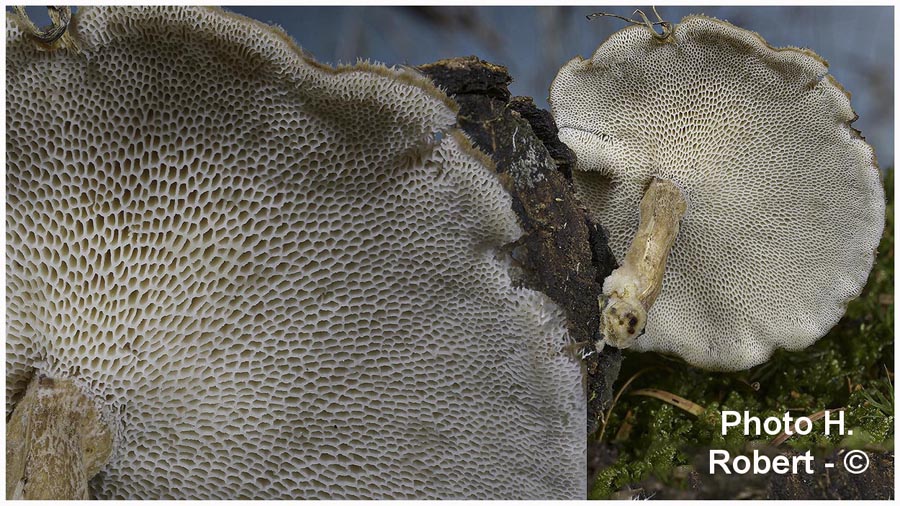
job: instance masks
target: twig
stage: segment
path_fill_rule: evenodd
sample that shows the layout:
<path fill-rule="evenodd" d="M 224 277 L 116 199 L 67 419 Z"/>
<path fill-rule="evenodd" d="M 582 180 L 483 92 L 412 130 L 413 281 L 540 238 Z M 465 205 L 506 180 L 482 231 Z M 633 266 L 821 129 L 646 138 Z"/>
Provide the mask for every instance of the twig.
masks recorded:
<path fill-rule="evenodd" d="M 635 25 L 646 25 L 650 30 L 655 38 L 662 41 L 668 39 L 673 32 L 673 26 L 671 22 L 663 20 L 654 6 L 652 8 L 658 20 L 657 22 L 650 22 L 644 12 L 637 8 L 632 15 L 637 14 L 643 19 L 641 21 L 614 14 L 602 12 L 593 13 L 586 16 L 588 20 L 592 20 L 598 17 L 611 17 L 619 19 Z M 658 25 L 662 27 L 662 33 L 657 33 L 653 26 Z"/>
<path fill-rule="evenodd" d="M 791 437 L 795 433 L 799 420 L 793 424 L 792 430 L 786 430 L 773 439 L 770 443 L 771 446 L 778 446 Z M 812 423 L 825 417 L 826 412 L 833 411 L 844 411 L 845 408 L 837 408 L 839 409 L 824 410 L 807 417 Z"/>
<path fill-rule="evenodd" d="M 597 438 L 598 442 L 602 441 L 604 435 L 612 412 L 619 399 L 624 392 L 630 385 L 630 384 L 640 376 L 652 368 L 645 368 L 632 375 L 623 385 L 614 397 L 609 407 L 604 416 L 601 427 L 601 430 Z"/>
<path fill-rule="evenodd" d="M 656 398 L 681 409 L 696 416 L 700 416 L 705 412 L 705 408 L 695 403 L 684 398 L 666 391 L 650 388 L 633 391 L 630 395 L 638 395 Z"/>

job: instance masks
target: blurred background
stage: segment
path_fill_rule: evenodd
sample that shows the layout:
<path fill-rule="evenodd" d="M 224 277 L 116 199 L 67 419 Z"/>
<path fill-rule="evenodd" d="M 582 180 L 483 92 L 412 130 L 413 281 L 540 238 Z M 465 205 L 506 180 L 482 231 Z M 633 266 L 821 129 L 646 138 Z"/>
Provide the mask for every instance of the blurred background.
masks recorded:
<path fill-rule="evenodd" d="M 512 94 L 532 97 L 540 108 L 549 109 L 546 100 L 550 83 L 560 67 L 577 54 L 587 58 L 612 33 L 626 26 L 625 22 L 612 18 L 584 19 L 587 14 L 600 11 L 636 18 L 633 7 L 571 7 L 467 7 L 359 6 L 335 7 L 279 6 L 275 7 L 230 7 L 226 9 L 281 27 L 321 62 L 336 64 L 368 59 L 392 65 L 399 64 L 418 65 L 449 57 L 473 55 L 506 66 L 514 80 L 511 86 Z M 893 140 L 894 10 L 892 6 L 864 7 L 823 6 L 799 7 L 764 6 L 742 7 L 688 7 L 664 6 L 657 9 L 665 20 L 677 21 L 687 14 L 698 12 L 729 21 L 738 26 L 758 32 L 770 45 L 807 47 L 830 62 L 830 72 L 852 95 L 852 105 L 860 117 L 854 124 L 874 147 L 882 169 L 894 166 Z M 44 8 L 28 7 L 29 16 L 42 27 L 50 22 Z M 652 17 L 652 7 L 638 7 Z"/>
<path fill-rule="evenodd" d="M 354 7 L 230 7 L 226 9 L 281 27 L 320 61 L 330 63 L 353 63 L 359 58 L 394 64 L 418 65 L 449 57 L 473 55 L 506 66 L 514 80 L 510 88 L 513 94 L 533 97 L 539 107 L 549 109 L 546 100 L 550 83 L 560 67 L 576 55 L 587 57 L 612 33 L 626 26 L 625 22 L 613 18 L 585 19 L 586 14 L 602 11 L 633 18 L 634 7 L 409 7 Z M 852 105 L 860 117 L 854 125 L 874 147 L 882 168 L 893 167 L 894 111 L 893 82 L 894 70 L 894 7 L 792 7 L 766 6 L 744 7 L 686 7 L 664 6 L 656 8 L 665 20 L 677 21 L 689 13 L 703 13 L 757 32 L 771 45 L 807 47 L 830 62 L 830 72 L 852 95 Z M 651 17 L 651 6 L 638 6 Z"/>

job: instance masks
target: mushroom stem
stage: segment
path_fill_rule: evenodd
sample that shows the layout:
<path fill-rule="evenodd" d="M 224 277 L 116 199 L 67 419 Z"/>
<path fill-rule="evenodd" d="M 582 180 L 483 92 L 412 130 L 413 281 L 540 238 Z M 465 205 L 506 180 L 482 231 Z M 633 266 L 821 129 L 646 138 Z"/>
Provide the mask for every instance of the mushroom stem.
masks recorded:
<path fill-rule="evenodd" d="M 6 472 L 6 499 L 88 499 L 88 482 L 108 460 L 113 446 L 112 432 L 103 421 L 92 400 L 69 380 L 55 380 L 43 375 L 36 375 L 29 385 L 24 397 L 17 405 L 7 425 Z"/>
<path fill-rule="evenodd" d="M 687 207 L 685 199 L 679 187 L 671 181 L 653 178 L 640 203 L 640 225 L 622 264 L 605 279 L 601 304 L 601 332 L 606 342 L 618 348 L 628 348 L 643 331 L 649 310 L 661 289 L 667 258 L 679 229 L 681 219 L 685 213 Z"/>

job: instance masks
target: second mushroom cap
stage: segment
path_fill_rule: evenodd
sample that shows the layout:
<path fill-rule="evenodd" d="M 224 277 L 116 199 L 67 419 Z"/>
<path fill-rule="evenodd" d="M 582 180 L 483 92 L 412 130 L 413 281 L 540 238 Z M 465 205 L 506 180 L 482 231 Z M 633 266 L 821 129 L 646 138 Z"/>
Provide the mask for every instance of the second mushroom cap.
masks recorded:
<path fill-rule="evenodd" d="M 850 125 L 855 118 L 847 92 L 828 74 L 826 61 L 807 50 L 769 47 L 759 35 L 715 19 L 697 15 L 685 17 L 665 40 L 658 40 L 646 26 L 631 26 L 612 35 L 588 61 L 577 57 L 563 67 L 551 86 L 550 101 L 562 140 L 579 155 L 573 178 L 577 195 L 610 234 L 610 247 L 622 263 L 642 216 L 638 206 L 652 180 L 670 181 L 682 190 L 687 209 L 668 257 L 660 291 L 647 316 L 645 334 L 630 343 L 634 349 L 673 353 L 700 367 L 730 370 L 747 368 L 765 361 L 776 348 L 801 349 L 813 343 L 840 319 L 849 300 L 859 295 L 869 273 L 884 224 L 884 197 L 874 152 Z M 610 276 L 604 293 L 614 295 Z"/>

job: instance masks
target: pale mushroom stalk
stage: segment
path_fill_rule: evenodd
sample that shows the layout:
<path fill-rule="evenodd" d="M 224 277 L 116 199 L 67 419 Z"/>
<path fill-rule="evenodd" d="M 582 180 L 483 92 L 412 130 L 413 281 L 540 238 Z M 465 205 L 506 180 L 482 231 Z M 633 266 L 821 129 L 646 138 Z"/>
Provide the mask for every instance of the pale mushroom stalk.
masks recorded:
<path fill-rule="evenodd" d="M 92 400 L 69 380 L 55 380 L 43 375 L 37 375 L 32 380 L 23 399 L 18 404 L 7 425 L 7 439 L 6 498 L 11 499 L 88 500 L 88 482 L 108 460 L 113 446 L 112 432 L 102 419 Z"/>
<path fill-rule="evenodd" d="M 647 313 L 660 291 L 665 271 L 666 261 L 679 230 L 680 221 L 686 210 L 686 201 L 680 188 L 672 181 L 654 178 L 651 182 L 640 203 L 640 224 L 621 266 L 605 279 L 601 301 L 601 331 L 607 343 L 619 348 L 628 348 L 642 332 L 646 323 Z"/>

